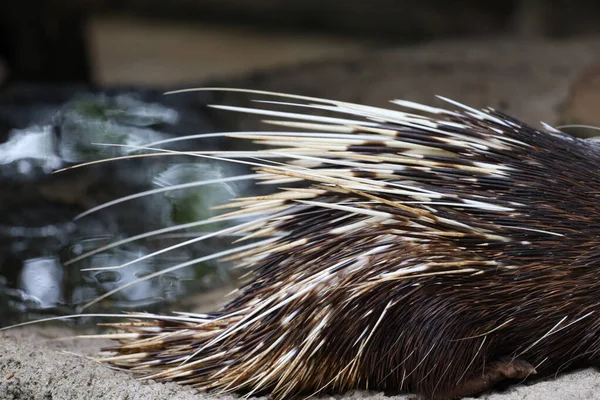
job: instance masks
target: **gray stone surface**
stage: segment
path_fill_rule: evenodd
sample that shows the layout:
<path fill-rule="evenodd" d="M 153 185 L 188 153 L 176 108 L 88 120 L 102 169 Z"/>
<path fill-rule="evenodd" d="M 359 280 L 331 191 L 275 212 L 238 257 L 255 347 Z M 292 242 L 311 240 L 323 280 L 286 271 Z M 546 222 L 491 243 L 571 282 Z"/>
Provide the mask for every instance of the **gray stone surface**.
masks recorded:
<path fill-rule="evenodd" d="M 203 400 L 213 399 L 232 400 L 240 396 L 199 393 L 173 383 L 159 383 L 151 381 L 138 381 L 127 372 L 111 369 L 104 365 L 93 361 L 91 357 L 100 355 L 100 348 L 110 342 L 85 339 L 68 339 L 57 341 L 53 339 L 81 334 L 65 327 L 31 326 L 26 328 L 20 328 L 0 334 L 0 400 L 93 400 L 97 399 L 118 400 Z M 558 378 L 540 382 L 530 385 L 519 385 L 511 388 L 502 393 L 492 393 L 479 396 L 479 400 L 535 400 L 539 399 L 552 400 L 588 400 L 597 399 L 600 392 L 600 373 L 590 369 L 562 375 Z M 357 391 L 333 397 L 323 395 L 322 400 L 356 400 L 360 399 L 379 400 L 407 400 L 412 397 L 408 395 L 388 397 L 381 393 Z"/>
<path fill-rule="evenodd" d="M 63 336 L 69 336 L 74 333 L 67 329 L 45 329 L 36 327 L 11 332 L 9 336 L 0 336 L 0 399 L 58 400 L 63 399 L 120 399 L 124 400 L 161 399 L 203 399 L 191 390 L 174 384 L 164 384 L 140 381 L 125 373 L 113 370 L 85 356 L 98 355 L 101 343 L 88 340 L 65 341 L 55 342 L 48 339 Z"/>

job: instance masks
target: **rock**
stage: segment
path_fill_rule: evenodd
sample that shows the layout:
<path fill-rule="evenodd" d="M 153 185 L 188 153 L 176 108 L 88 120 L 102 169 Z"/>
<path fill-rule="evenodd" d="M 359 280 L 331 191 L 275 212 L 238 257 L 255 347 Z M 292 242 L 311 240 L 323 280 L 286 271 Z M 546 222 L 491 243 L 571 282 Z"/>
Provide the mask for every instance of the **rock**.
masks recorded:
<path fill-rule="evenodd" d="M 598 129 L 588 128 L 583 126 L 600 127 L 600 66 L 594 66 L 589 69 L 582 72 L 572 86 L 568 98 L 561 116 L 561 124 L 577 126 L 569 128 L 565 131 L 581 137 L 587 137 L 600 136 Z"/>

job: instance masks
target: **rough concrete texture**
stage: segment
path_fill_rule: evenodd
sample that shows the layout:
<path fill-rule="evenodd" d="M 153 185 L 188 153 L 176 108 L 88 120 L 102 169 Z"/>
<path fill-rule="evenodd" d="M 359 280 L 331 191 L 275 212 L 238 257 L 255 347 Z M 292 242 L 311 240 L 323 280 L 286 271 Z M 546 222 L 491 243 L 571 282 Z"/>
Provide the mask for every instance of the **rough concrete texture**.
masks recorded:
<path fill-rule="evenodd" d="M 31 329 L 18 331 L 13 337 L 0 337 L 0 399 L 7 399 L 104 399 L 198 399 L 193 391 L 179 387 L 175 384 L 162 384 L 138 381 L 127 374 L 112 370 L 83 356 L 97 353 L 99 349 L 98 343 L 89 344 L 89 340 L 73 342 L 47 342 L 48 338 L 47 332 L 43 335 Z M 67 329 L 54 329 L 51 334 L 72 334 Z"/>
<path fill-rule="evenodd" d="M 284 91 L 360 102 L 372 105 L 387 105 L 389 99 L 398 98 L 431 103 L 434 94 L 444 95 L 475 106 L 492 105 L 508 111 L 534 124 L 541 120 L 551 123 L 560 121 L 572 84 L 583 72 L 596 63 L 600 48 L 600 38 L 558 43 L 521 43 L 493 40 L 473 42 L 433 43 L 424 46 L 366 53 L 357 58 L 296 68 L 259 73 L 237 80 L 235 86 Z M 206 399 L 214 396 L 206 394 L 197 394 L 189 389 L 170 384 L 136 381 L 128 373 L 112 370 L 85 357 L 97 353 L 102 343 L 86 341 L 47 341 L 48 338 L 73 335 L 68 328 L 51 328 L 39 325 L 11 331 L 0 336 L 0 399 Z M 600 374 L 592 370 L 585 370 L 532 384 L 520 384 L 505 391 L 481 395 L 478 399 L 501 400 L 532 399 L 595 399 L 600 391 Z M 338 399 L 379 399 L 385 397 L 379 393 L 354 392 L 334 397 Z M 225 94 L 220 100 L 227 102 L 241 100 Z M 243 125 L 247 127 L 257 123 L 255 119 L 247 119 Z"/>
<path fill-rule="evenodd" d="M 163 383 L 136 380 L 130 373 L 111 369 L 104 365 L 93 361 L 90 357 L 100 354 L 100 348 L 110 342 L 86 339 L 55 341 L 51 339 L 75 335 L 74 331 L 64 327 L 37 327 L 19 328 L 0 335 L 0 400 L 93 400 L 97 399 L 118 400 L 206 400 L 210 399 L 229 400 L 240 396 L 199 393 L 173 383 Z M 480 396 L 480 400 L 535 400 L 539 399 L 554 400 L 586 400 L 597 399 L 600 392 L 600 373 L 590 369 L 563 375 L 559 378 L 539 382 L 529 385 L 524 384 L 512 387 L 501 393 L 491 393 Z M 406 395 L 386 396 L 382 393 L 357 391 L 334 397 L 322 396 L 322 400 L 357 400 L 361 399 L 376 400 L 407 400 L 414 396 Z"/>

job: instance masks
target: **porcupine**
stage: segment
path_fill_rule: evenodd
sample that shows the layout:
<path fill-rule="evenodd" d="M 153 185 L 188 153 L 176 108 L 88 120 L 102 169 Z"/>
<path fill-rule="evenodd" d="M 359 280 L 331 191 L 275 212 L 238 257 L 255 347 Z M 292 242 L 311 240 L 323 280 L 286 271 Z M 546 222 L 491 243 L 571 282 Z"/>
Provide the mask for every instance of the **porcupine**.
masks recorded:
<path fill-rule="evenodd" d="M 232 230 L 260 240 L 219 254 L 252 271 L 251 279 L 239 289 L 237 296 L 218 311 L 206 314 L 132 315 L 127 322 L 114 324 L 125 332 L 107 335 L 120 343 L 108 349 L 116 354 L 103 360 L 155 380 L 172 380 L 206 390 L 266 393 L 277 400 L 320 393 L 338 393 L 357 388 L 410 391 L 427 398 L 451 399 L 487 390 L 500 382 L 554 374 L 577 365 L 596 365 L 600 348 L 600 316 L 597 312 L 599 247 L 600 147 L 592 141 L 575 138 L 545 124 L 539 130 L 492 108 L 474 109 L 442 97 L 454 107 L 443 109 L 405 101 L 392 101 L 402 109 L 392 110 L 309 97 L 248 90 L 254 94 L 285 97 L 295 102 L 277 102 L 282 106 L 316 109 L 340 114 L 329 116 L 225 106 L 219 108 L 280 118 L 268 122 L 293 129 L 289 132 L 241 132 L 232 136 L 264 144 L 270 149 L 240 154 L 203 155 L 255 165 L 257 177 L 282 187 L 270 195 L 236 199 L 228 207 L 240 209 L 225 216 L 246 215 L 253 217 Z M 303 186 L 287 187 L 286 182 L 303 182 Z"/>

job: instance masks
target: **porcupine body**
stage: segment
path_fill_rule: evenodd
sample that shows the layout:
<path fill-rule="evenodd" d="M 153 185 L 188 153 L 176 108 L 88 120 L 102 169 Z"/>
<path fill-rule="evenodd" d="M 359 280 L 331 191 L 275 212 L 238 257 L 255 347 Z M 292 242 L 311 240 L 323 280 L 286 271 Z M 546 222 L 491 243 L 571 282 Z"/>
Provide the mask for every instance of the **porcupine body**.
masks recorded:
<path fill-rule="evenodd" d="M 410 391 L 428 398 L 453 398 L 486 390 L 501 381 L 554 374 L 576 365 L 596 365 L 600 348 L 599 278 L 600 244 L 600 147 L 593 142 L 574 138 L 547 126 L 541 131 L 490 108 L 477 110 L 454 103 L 446 110 L 396 100 L 407 112 L 291 95 L 298 103 L 286 105 L 340 112 L 340 118 L 222 107 L 283 118 L 286 122 L 270 122 L 293 128 L 294 132 L 242 133 L 238 136 L 268 145 L 271 149 L 253 153 L 258 177 L 280 187 L 272 196 L 239 199 L 230 204 L 254 218 L 237 229 L 260 242 L 239 247 L 228 254 L 237 264 L 252 269 L 252 277 L 220 311 L 204 315 L 150 316 L 117 325 L 127 334 L 111 336 L 120 340 L 108 362 L 136 371 L 144 377 L 190 384 L 202 390 L 260 392 L 281 399 L 324 392 L 337 393 L 356 388 Z M 301 188 L 286 187 L 286 182 L 304 182 Z"/>

